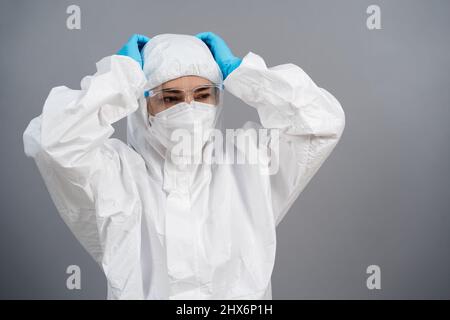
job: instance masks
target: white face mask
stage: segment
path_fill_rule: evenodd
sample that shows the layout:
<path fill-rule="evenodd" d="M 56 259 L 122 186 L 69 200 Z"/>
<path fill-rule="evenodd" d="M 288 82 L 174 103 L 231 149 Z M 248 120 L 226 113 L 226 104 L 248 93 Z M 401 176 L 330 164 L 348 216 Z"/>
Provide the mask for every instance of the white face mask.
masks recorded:
<path fill-rule="evenodd" d="M 176 145 L 179 152 L 181 145 L 184 149 L 182 153 L 186 156 L 198 153 L 203 147 L 210 135 L 211 131 L 215 126 L 218 106 L 208 104 L 195 101 L 189 103 L 180 103 L 168 109 L 158 113 L 155 116 L 149 115 L 149 122 L 151 127 L 151 131 L 163 146 L 171 153 Z"/>

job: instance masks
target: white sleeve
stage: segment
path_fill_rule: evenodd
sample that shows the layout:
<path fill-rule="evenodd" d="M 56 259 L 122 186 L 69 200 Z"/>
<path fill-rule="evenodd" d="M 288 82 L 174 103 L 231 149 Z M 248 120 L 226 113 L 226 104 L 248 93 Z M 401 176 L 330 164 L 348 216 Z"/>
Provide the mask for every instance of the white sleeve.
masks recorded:
<path fill-rule="evenodd" d="M 81 82 L 81 90 L 72 90 L 63 86 L 53 88 L 45 102 L 42 114 L 31 121 L 23 135 L 24 147 L 27 156 L 34 158 L 57 210 L 70 229 L 85 248 L 103 268 L 112 287 L 119 288 L 127 281 L 139 283 L 139 279 L 128 279 L 128 277 L 138 277 L 140 272 L 133 272 L 133 268 L 139 268 L 133 257 L 139 255 L 140 244 L 139 239 L 140 233 L 141 205 L 133 178 L 132 168 L 129 159 L 138 159 L 133 150 L 117 139 L 109 139 L 114 131 L 112 124 L 136 110 L 138 106 L 138 97 L 144 93 L 145 77 L 137 62 L 128 57 L 113 55 L 104 58 L 97 63 L 97 72 L 92 76 L 85 77 Z"/>
<path fill-rule="evenodd" d="M 270 177 L 270 188 L 274 217 L 277 225 L 283 218 L 288 210 L 310 180 L 333 150 L 340 138 L 345 126 L 345 117 L 343 109 L 335 97 L 325 90 L 317 86 L 301 68 L 293 64 L 286 64 L 268 68 L 262 58 L 250 51 L 244 58 L 240 66 L 231 73 L 224 82 L 225 88 L 231 93 L 249 105 L 256 108 L 263 127 L 270 129 L 280 129 L 279 152 L 271 154 L 272 161 L 278 161 L 278 171 Z"/>

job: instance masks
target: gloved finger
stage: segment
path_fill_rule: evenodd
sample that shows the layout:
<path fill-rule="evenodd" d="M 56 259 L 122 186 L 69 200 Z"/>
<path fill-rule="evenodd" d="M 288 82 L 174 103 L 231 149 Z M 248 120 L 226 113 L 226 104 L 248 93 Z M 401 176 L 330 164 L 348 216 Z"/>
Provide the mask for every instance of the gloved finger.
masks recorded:
<path fill-rule="evenodd" d="M 199 38 L 203 41 L 211 48 L 216 48 L 227 47 L 224 40 L 219 36 L 216 34 L 212 32 L 203 32 L 198 34 L 195 36 Z"/>
<path fill-rule="evenodd" d="M 133 34 L 128 40 L 126 44 L 116 53 L 118 54 L 125 55 L 129 55 L 134 53 L 135 49 L 140 51 L 143 46 L 149 41 L 149 38 L 145 36 L 137 34 Z"/>
<path fill-rule="evenodd" d="M 211 52 L 212 52 L 215 59 L 227 59 L 231 57 L 233 57 L 233 55 L 230 49 L 222 38 L 216 34 L 212 32 L 203 32 L 196 35 L 196 37 L 197 37 L 203 41 L 209 48 Z"/>
<path fill-rule="evenodd" d="M 143 47 L 149 40 L 150 42 L 150 38 L 144 35 L 136 34 L 136 42 L 140 51 Z"/>
<path fill-rule="evenodd" d="M 198 38 L 204 42 L 208 47 L 211 52 L 213 52 L 213 49 L 211 45 L 211 41 L 212 41 L 211 37 L 210 32 L 204 32 L 194 35 Z"/>
<path fill-rule="evenodd" d="M 139 53 L 141 57 L 141 67 L 143 67 L 144 63 L 144 57 L 142 53 L 142 50 L 145 45 L 150 41 L 150 38 L 143 35 L 137 34 L 137 45 Z"/>
<path fill-rule="evenodd" d="M 212 39 L 215 34 L 211 32 L 202 32 L 195 35 L 195 36 L 200 39 L 206 43 L 210 43 Z"/>
<path fill-rule="evenodd" d="M 129 39 L 127 43 L 127 45 L 131 45 L 131 46 L 135 45 L 140 49 L 151 39 L 147 37 L 147 36 L 139 34 L 133 34 Z"/>

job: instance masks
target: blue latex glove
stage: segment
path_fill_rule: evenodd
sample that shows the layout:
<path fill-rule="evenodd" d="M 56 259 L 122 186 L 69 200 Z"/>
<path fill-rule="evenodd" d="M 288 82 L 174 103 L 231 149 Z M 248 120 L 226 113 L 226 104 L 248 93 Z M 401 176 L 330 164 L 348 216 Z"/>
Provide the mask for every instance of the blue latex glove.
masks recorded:
<path fill-rule="evenodd" d="M 133 34 L 130 38 L 126 44 L 116 53 L 120 55 L 128 56 L 135 60 L 140 64 L 141 68 L 143 68 L 143 58 L 141 54 L 141 51 L 145 44 L 151 39 L 143 35 L 137 34 Z"/>
<path fill-rule="evenodd" d="M 141 68 L 143 68 L 143 58 L 141 52 L 142 49 L 147 42 L 151 39 L 143 35 L 137 34 L 133 34 L 128 41 L 117 53 L 119 55 L 129 56 L 140 64 Z M 149 94 L 148 91 L 145 91 L 144 94 L 145 97 L 148 97 Z"/>
<path fill-rule="evenodd" d="M 222 72 L 224 79 L 242 63 L 242 59 L 234 56 L 231 51 L 222 38 L 215 34 L 211 32 L 205 32 L 195 35 L 200 39 L 208 46 L 215 60 L 219 66 Z"/>

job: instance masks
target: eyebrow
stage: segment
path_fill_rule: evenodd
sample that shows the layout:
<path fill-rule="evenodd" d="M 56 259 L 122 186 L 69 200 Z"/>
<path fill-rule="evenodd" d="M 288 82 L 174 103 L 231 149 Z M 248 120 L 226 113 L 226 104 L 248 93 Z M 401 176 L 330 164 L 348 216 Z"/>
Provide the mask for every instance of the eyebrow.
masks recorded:
<path fill-rule="evenodd" d="M 175 93 L 180 93 L 185 92 L 181 89 L 177 88 L 167 88 L 159 90 L 162 92 Z"/>
<path fill-rule="evenodd" d="M 176 87 L 173 87 L 169 88 L 165 88 L 158 90 L 154 90 L 157 92 L 169 92 L 177 93 L 184 92 L 184 89 Z M 212 86 L 205 84 L 206 85 L 200 85 L 192 88 L 189 90 L 197 89 L 195 90 L 202 91 L 207 90 L 212 88 L 214 86 Z"/>
<path fill-rule="evenodd" d="M 200 87 L 195 90 L 197 91 L 202 91 L 211 89 L 213 87 Z"/>

